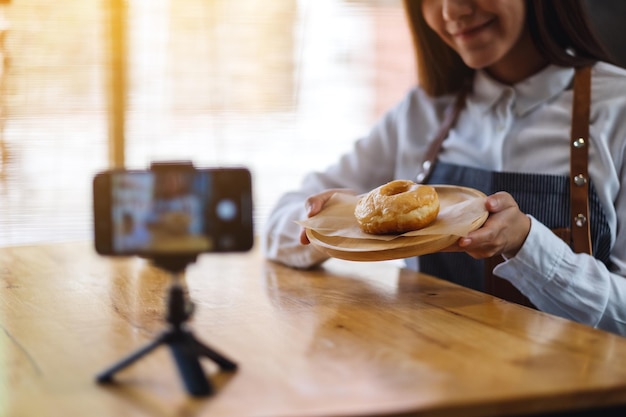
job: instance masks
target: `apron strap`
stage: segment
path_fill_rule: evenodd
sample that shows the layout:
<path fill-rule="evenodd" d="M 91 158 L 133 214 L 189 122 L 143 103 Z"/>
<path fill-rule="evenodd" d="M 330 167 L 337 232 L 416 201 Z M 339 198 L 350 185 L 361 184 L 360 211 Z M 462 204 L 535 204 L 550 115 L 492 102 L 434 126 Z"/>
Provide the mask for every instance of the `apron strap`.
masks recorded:
<path fill-rule="evenodd" d="M 588 195 L 589 190 L 588 167 L 589 133 L 591 82 L 591 67 L 583 67 L 576 69 L 574 84 L 574 94 L 571 131 L 570 178 L 571 235 L 573 250 L 578 253 L 585 253 L 592 254 L 592 249 L 590 235 L 589 208 Z"/>
<path fill-rule="evenodd" d="M 454 102 L 448 106 L 443 123 L 434 139 L 431 142 L 426 152 L 422 163 L 421 170 L 416 177 L 416 182 L 420 184 L 425 183 L 428 179 L 436 161 L 444 140 L 448 137 L 450 130 L 453 128 L 457 121 L 460 113 L 465 105 L 466 93 L 463 91 L 458 94 Z"/>

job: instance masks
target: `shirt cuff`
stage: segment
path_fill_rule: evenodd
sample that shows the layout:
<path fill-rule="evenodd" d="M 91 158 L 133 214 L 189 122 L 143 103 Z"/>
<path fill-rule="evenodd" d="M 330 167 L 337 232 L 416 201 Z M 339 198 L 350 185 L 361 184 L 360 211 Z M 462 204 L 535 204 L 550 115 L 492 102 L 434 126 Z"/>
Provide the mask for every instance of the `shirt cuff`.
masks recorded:
<path fill-rule="evenodd" d="M 524 243 L 516 255 L 495 267 L 493 273 L 509 281 L 523 293 L 527 294 L 550 283 L 561 265 L 568 248 L 567 244 L 542 223 L 529 215 L 531 225 L 529 233 Z"/>

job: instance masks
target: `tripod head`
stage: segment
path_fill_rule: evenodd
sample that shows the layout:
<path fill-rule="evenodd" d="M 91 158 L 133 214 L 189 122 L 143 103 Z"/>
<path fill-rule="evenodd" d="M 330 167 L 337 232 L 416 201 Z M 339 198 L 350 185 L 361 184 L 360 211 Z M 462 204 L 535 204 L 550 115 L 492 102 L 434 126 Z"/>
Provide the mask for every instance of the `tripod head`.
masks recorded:
<path fill-rule="evenodd" d="M 172 275 L 173 281 L 169 289 L 167 304 L 167 308 L 166 321 L 171 324 L 174 328 L 179 328 L 190 318 L 193 313 L 194 308 L 193 303 L 185 298 L 185 294 L 178 278 L 191 263 L 195 262 L 197 255 L 166 255 L 153 258 L 153 265 L 168 272 Z"/>
<path fill-rule="evenodd" d="M 197 258 L 197 254 L 193 254 L 191 255 L 167 255 L 157 256 L 152 258 L 152 263 L 157 267 L 171 273 L 171 274 L 176 275 L 180 274 L 186 270 L 187 266 L 195 262 Z"/>

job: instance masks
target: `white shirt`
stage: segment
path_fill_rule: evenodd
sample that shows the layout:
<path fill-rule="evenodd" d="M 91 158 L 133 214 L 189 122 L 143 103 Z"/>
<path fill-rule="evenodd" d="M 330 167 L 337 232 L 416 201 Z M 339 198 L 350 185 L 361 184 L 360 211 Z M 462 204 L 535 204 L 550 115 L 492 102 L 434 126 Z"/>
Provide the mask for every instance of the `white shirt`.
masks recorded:
<path fill-rule="evenodd" d="M 611 270 L 590 255 L 575 253 L 545 226 L 532 217 L 530 233 L 517 255 L 496 267 L 494 273 L 510 281 L 541 310 L 626 336 L 626 187 L 620 186 L 626 179 L 626 70 L 604 63 L 597 63 L 592 70 L 589 165 L 589 174 L 603 206 L 611 232 Z M 571 86 L 574 69 L 550 66 L 539 73 L 513 86 L 500 84 L 481 71 L 476 74 L 473 93 L 468 97 L 467 105 L 443 145 L 439 161 L 496 171 L 569 175 L 569 153 L 573 92 Z M 357 141 L 353 149 L 324 171 L 312 173 L 305 177 L 300 189 L 286 194 L 281 198 L 266 223 L 263 245 L 267 258 L 298 268 L 306 268 L 324 261 L 327 257 L 312 246 L 299 244 L 300 227 L 293 222 L 307 217 L 304 202 L 308 196 L 330 188 L 349 188 L 361 194 L 394 179 L 414 179 L 428 145 L 442 124 L 445 110 L 453 97 L 430 98 L 419 88 L 415 88 L 380 120 L 369 135 Z"/>

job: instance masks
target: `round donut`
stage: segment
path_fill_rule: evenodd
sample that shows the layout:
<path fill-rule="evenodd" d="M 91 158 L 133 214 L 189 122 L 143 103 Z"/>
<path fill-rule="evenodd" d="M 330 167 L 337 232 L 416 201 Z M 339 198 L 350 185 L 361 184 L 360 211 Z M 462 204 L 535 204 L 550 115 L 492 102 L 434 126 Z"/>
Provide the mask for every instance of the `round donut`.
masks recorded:
<path fill-rule="evenodd" d="M 396 234 L 421 229 L 434 222 L 439 212 L 440 205 L 437 193 L 433 187 L 426 185 L 420 185 L 408 180 L 394 180 L 371 191 L 360 199 L 355 207 L 354 214 L 361 230 L 371 234 Z"/>

